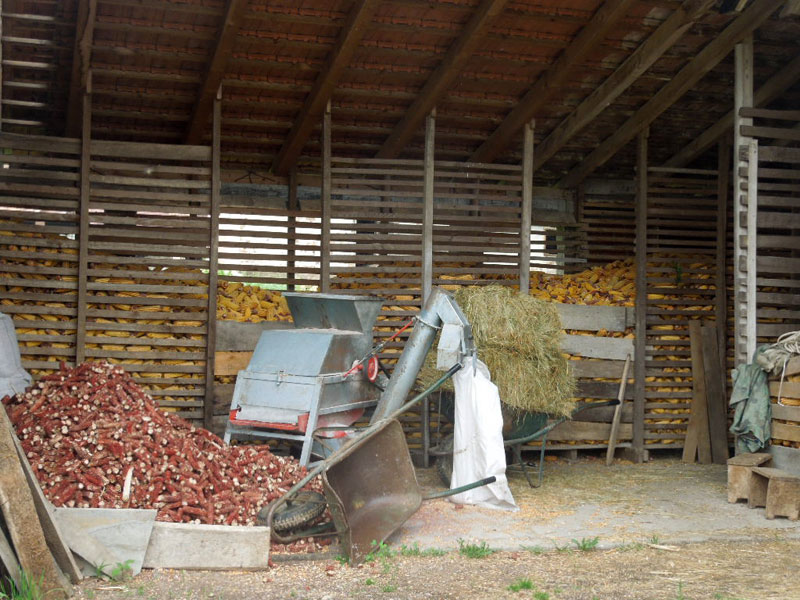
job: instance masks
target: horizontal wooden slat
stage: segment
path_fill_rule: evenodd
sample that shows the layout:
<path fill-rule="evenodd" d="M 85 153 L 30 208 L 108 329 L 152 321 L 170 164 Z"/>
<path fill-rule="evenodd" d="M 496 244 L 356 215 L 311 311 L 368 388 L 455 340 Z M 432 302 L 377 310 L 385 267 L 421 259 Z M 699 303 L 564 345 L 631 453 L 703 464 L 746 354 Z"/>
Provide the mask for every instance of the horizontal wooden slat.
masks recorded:
<path fill-rule="evenodd" d="M 779 440 L 784 440 L 794 442 L 800 442 L 800 426 L 784 424 L 773 421 L 771 428 L 771 438 Z"/>
<path fill-rule="evenodd" d="M 800 406 L 790 406 L 773 403 L 771 407 L 772 411 L 772 418 L 776 419 L 796 422 L 800 425 Z M 777 397 L 777 393 L 773 393 L 773 396 Z"/>
<path fill-rule="evenodd" d="M 93 156 L 117 157 L 117 158 L 158 160 L 171 161 L 180 160 L 211 161 L 211 148 L 207 146 L 173 145 L 167 144 L 101 141 L 93 140 L 90 145 L 90 151 Z"/>
<path fill-rule="evenodd" d="M 769 386 L 770 394 L 775 397 L 778 397 L 779 389 L 781 390 L 781 397 L 786 398 L 800 399 L 800 382 L 783 381 L 782 383 L 778 381 L 770 381 Z"/>
<path fill-rule="evenodd" d="M 601 338 L 594 336 L 570 335 L 566 335 L 562 337 L 561 351 L 571 354 L 578 355 L 590 358 L 599 358 L 613 360 L 624 360 L 629 355 L 633 356 L 633 340 L 626 338 Z"/>
<path fill-rule="evenodd" d="M 611 424 L 579 421 L 567 421 L 554 428 L 548 435 L 548 442 L 552 440 L 553 442 L 562 441 L 599 440 L 608 440 L 610 435 Z M 632 439 L 632 425 L 628 423 L 621 423 L 619 430 L 619 438 L 623 440 Z"/>
<path fill-rule="evenodd" d="M 603 329 L 610 332 L 621 332 L 633 325 L 633 308 L 610 306 L 587 306 L 572 304 L 554 303 L 557 310 L 564 329 L 595 331 Z"/>
<path fill-rule="evenodd" d="M 615 379 L 621 377 L 624 365 L 624 360 L 587 360 L 569 360 L 568 364 L 576 378 L 610 378 Z"/>
<path fill-rule="evenodd" d="M 224 376 L 237 375 L 239 371 L 246 369 L 254 352 L 215 352 L 214 376 Z"/>

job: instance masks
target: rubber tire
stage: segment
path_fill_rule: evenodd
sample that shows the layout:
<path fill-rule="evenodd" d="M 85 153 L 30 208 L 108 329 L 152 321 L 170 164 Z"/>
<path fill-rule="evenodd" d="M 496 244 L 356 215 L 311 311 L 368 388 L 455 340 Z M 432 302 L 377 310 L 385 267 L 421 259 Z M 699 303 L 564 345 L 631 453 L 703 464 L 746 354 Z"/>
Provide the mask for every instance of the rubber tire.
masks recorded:
<path fill-rule="evenodd" d="M 453 457 L 452 453 L 454 444 L 454 435 L 450 434 L 444 438 L 440 445 L 441 450 L 447 450 L 449 453 L 445 455 L 437 457 L 435 466 L 438 474 L 443 484 L 449 488 L 451 484 L 452 473 L 453 469 Z"/>
<path fill-rule="evenodd" d="M 326 500 L 323 494 L 312 491 L 299 491 L 292 500 L 278 507 L 273 515 L 272 528 L 278 533 L 285 533 L 298 528 L 322 515 L 326 507 Z M 272 502 L 259 510 L 257 518 L 257 525 L 266 525 L 267 518 Z"/>

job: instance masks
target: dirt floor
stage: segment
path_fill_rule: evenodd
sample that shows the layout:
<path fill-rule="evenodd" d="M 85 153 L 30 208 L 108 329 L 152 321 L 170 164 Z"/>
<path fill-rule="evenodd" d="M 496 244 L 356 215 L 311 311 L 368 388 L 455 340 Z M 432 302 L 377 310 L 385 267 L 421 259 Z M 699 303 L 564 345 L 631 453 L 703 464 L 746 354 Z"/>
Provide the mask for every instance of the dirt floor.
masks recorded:
<path fill-rule="evenodd" d="M 763 509 L 749 509 L 743 504 L 727 504 L 724 466 L 683 465 L 675 458 L 660 458 L 644 465 L 619 463 L 608 469 L 598 457 L 546 463 L 544 487 L 531 490 L 521 475 L 510 475 L 511 487 L 520 509 L 516 513 L 471 507 L 458 508 L 444 499 L 427 502 L 391 539 L 374 560 L 358 567 L 345 566 L 335 547 L 327 554 L 311 556 L 274 555 L 275 567 L 265 572 L 217 572 L 147 571 L 128 581 L 113 582 L 91 579 L 76 587 L 77 598 L 107 600 L 128 598 L 181 599 L 309 598 L 327 600 L 381 598 L 389 599 L 522 598 L 538 600 L 733 600 L 800 599 L 796 576 L 800 566 L 800 526 L 786 519 L 766 520 Z M 432 469 L 417 474 L 423 490 L 442 489 Z"/>

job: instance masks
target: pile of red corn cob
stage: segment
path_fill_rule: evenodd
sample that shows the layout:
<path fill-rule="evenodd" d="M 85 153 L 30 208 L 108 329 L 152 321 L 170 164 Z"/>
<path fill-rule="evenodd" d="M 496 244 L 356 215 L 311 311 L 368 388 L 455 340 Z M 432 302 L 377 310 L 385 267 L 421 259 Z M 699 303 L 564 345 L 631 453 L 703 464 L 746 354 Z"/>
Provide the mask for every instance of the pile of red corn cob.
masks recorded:
<path fill-rule="evenodd" d="M 73 369 L 64 369 L 43 378 L 24 394 L 3 400 L 30 463 L 48 498 L 57 506 L 155 508 L 161 521 L 238 525 L 253 525 L 259 508 L 282 495 L 307 472 L 295 460 L 274 455 L 264 446 L 227 446 L 215 435 L 161 410 L 121 367 L 101 362 L 82 364 Z"/>

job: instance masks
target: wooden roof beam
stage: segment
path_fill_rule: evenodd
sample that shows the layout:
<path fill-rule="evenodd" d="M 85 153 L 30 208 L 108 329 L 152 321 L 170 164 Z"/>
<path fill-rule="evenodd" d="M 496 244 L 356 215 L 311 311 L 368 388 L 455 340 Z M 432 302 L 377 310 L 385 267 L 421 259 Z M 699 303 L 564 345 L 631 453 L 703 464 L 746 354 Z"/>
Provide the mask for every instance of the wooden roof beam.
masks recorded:
<path fill-rule="evenodd" d="M 708 44 L 665 85 L 612 135 L 604 141 L 567 174 L 558 184 L 559 187 L 574 187 L 613 156 L 619 150 L 648 126 L 661 114 L 688 91 L 706 74 L 712 69 L 733 49 L 736 44 L 760 26 L 783 4 L 783 0 L 756 0 L 714 39 Z"/>
<path fill-rule="evenodd" d="M 483 0 L 471 17 L 457 39 L 449 48 L 442 61 L 427 81 L 418 95 L 401 120 L 395 127 L 377 154 L 377 158 L 395 158 L 411 139 L 431 111 L 448 90 L 478 46 L 481 42 L 495 18 L 501 13 L 508 0 Z"/>
<path fill-rule="evenodd" d="M 627 89 L 669 49 L 675 44 L 692 24 L 704 16 L 714 4 L 714 0 L 685 0 L 679 9 L 674 12 L 618 68 L 537 146 L 533 164 L 535 173 L 574 136 L 586 126 Z"/>
<path fill-rule="evenodd" d="M 80 137 L 82 125 L 83 91 L 87 86 L 91 57 L 91 49 L 96 19 L 97 5 L 97 0 L 80 0 L 78 4 L 69 91 L 65 125 L 65 137 Z"/>
<path fill-rule="evenodd" d="M 534 118 L 539 109 L 546 104 L 571 75 L 571 69 L 581 62 L 602 43 L 608 33 L 623 19 L 634 4 L 636 0 L 607 0 L 600 7 L 589 22 L 575 37 L 570 44 L 538 79 L 486 141 L 474 152 L 469 161 L 474 162 L 491 162 L 510 142 L 515 134 Z"/>
<path fill-rule="evenodd" d="M 719 141 L 723 136 L 727 135 L 732 131 L 734 120 L 734 111 L 732 110 L 723 117 L 675 155 L 665 162 L 662 166 L 680 168 L 690 163 Z M 754 95 L 754 102 L 756 107 L 762 107 L 769 104 L 800 80 L 800 56 L 798 56 L 761 86 Z"/>
<path fill-rule="evenodd" d="M 193 109 L 185 138 L 185 143 L 191 145 L 199 144 L 205 131 L 208 127 L 214 104 L 214 100 L 220 87 L 229 55 L 234 43 L 240 27 L 248 2 L 247 0 L 228 0 L 223 22 L 218 34 L 215 47 Z"/>
<path fill-rule="evenodd" d="M 787 0 L 786 4 L 780 15 L 781 18 L 795 17 L 800 16 L 800 0 Z"/>
<path fill-rule="evenodd" d="M 341 76 L 359 45 L 377 7 L 380 0 L 357 0 L 349 13 L 335 44 L 327 58 L 288 135 L 273 163 L 272 171 L 279 175 L 286 175 L 295 164 L 303 148 L 315 125 L 319 120 Z"/>

